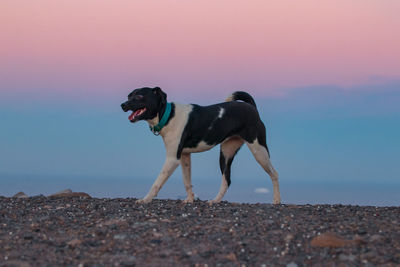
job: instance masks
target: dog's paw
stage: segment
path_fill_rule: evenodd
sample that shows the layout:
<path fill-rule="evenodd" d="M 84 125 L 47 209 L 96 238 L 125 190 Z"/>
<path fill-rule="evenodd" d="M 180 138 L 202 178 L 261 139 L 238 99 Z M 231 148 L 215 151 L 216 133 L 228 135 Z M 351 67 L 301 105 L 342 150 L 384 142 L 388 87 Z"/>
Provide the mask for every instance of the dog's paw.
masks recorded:
<path fill-rule="evenodd" d="M 209 200 L 208 203 L 210 206 L 221 202 L 221 200 L 215 199 L 211 200 Z"/>
<path fill-rule="evenodd" d="M 146 204 L 151 202 L 151 199 L 150 199 L 142 198 L 144 199 L 140 199 L 135 202 L 138 204 Z"/>
<path fill-rule="evenodd" d="M 191 204 L 195 201 L 194 200 L 193 198 L 185 198 L 187 199 L 183 200 L 183 203 L 186 204 Z"/>
<path fill-rule="evenodd" d="M 273 204 L 277 205 L 281 204 L 281 200 L 279 199 L 274 199 L 273 202 Z"/>

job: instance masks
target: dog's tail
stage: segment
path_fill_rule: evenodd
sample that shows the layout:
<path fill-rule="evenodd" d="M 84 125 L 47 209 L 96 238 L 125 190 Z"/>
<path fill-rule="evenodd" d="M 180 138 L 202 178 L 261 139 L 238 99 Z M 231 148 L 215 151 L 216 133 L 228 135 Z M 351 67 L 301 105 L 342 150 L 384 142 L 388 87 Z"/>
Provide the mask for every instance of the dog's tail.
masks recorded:
<path fill-rule="evenodd" d="M 242 91 L 237 91 L 232 94 L 225 100 L 226 102 L 233 101 L 241 100 L 242 101 L 252 105 L 256 108 L 257 108 L 256 104 L 252 96 L 246 92 Z"/>

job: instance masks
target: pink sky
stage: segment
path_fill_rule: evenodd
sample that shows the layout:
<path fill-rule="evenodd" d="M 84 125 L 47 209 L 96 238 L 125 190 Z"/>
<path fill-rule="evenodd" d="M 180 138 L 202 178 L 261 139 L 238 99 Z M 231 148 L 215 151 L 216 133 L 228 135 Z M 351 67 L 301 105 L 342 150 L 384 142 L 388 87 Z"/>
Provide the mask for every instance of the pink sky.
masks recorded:
<path fill-rule="evenodd" d="M 29 1 L 1 0 L 0 5 L 0 85 L 3 92 L 31 92 L 47 94 L 70 93 L 77 95 L 89 95 L 94 92 L 106 94 L 112 92 L 125 93 L 127 87 L 159 85 L 173 94 L 184 93 L 188 94 L 211 93 L 217 90 L 228 92 L 239 89 L 245 89 L 260 95 L 280 94 L 289 89 L 315 85 L 334 85 L 348 87 L 400 79 L 400 0 L 342 0 L 328 1 L 312 0 L 290 1 L 240 1 L 230 0 L 208 1 L 190 1 L 78 0 L 43 0 Z"/>

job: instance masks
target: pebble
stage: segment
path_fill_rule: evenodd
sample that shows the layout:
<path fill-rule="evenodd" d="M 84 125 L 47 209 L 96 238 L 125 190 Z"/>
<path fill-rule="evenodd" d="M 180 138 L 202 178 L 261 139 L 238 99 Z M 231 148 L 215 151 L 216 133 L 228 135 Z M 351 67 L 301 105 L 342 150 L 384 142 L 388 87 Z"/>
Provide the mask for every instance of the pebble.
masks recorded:
<path fill-rule="evenodd" d="M 342 247 L 348 245 L 352 243 L 352 242 L 353 241 L 344 239 L 333 233 L 328 232 L 319 235 L 315 237 L 311 240 L 311 246 L 316 247 Z"/>
<path fill-rule="evenodd" d="M 354 261 L 356 258 L 356 256 L 349 254 L 351 255 L 340 254 L 339 257 L 340 260 L 345 261 Z"/>
<path fill-rule="evenodd" d="M 384 238 L 380 235 L 377 234 L 373 235 L 368 239 L 372 242 L 378 242 L 382 240 Z"/>
<path fill-rule="evenodd" d="M 28 198 L 30 197 L 23 192 L 19 192 L 17 193 L 12 197 L 15 198 Z"/>
<path fill-rule="evenodd" d="M 77 197 L 90 198 L 92 197 L 88 194 L 83 192 L 74 192 L 70 189 L 66 189 L 61 191 L 60 191 L 49 196 L 50 197 Z"/>
<path fill-rule="evenodd" d="M 123 240 L 127 238 L 127 235 L 125 234 L 117 234 L 116 236 L 115 234 L 113 238 L 116 240 Z"/>

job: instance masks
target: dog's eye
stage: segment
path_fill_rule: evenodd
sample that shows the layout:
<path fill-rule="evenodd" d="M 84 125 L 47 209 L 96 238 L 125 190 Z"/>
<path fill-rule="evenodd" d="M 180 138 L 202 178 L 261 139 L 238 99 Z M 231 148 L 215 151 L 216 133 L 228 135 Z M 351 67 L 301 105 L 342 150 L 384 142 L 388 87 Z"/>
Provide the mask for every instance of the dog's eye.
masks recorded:
<path fill-rule="evenodd" d="M 134 99 L 137 100 L 142 100 L 143 98 L 143 96 L 141 95 L 135 95 Z"/>

